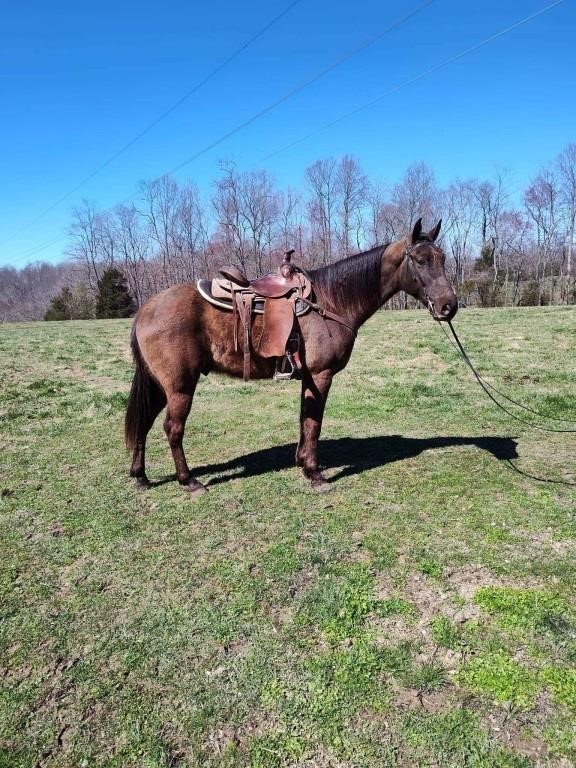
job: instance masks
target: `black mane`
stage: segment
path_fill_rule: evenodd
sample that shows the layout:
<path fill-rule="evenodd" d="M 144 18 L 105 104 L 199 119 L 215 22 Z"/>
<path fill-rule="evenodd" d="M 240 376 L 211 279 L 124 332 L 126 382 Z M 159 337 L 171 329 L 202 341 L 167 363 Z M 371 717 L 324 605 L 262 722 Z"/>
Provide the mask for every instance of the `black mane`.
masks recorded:
<path fill-rule="evenodd" d="M 354 315 L 371 316 L 380 306 L 381 259 L 386 245 L 366 251 L 309 272 L 318 303 L 346 317 L 352 309 Z"/>

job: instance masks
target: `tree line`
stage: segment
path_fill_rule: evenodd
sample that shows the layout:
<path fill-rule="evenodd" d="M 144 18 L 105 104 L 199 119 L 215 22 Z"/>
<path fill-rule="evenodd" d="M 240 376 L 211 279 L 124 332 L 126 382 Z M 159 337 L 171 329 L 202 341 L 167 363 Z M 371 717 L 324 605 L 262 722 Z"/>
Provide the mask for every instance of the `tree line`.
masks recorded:
<path fill-rule="evenodd" d="M 295 261 L 310 269 L 404 236 L 420 215 L 428 222 L 443 218 L 442 243 L 447 256 L 447 271 L 463 303 L 481 306 L 575 303 L 574 232 L 576 221 L 576 143 L 569 143 L 551 163 L 537 172 L 517 201 L 512 195 L 506 175 L 498 171 L 489 179 L 456 179 L 444 187 L 438 184 L 433 169 L 423 162 L 410 166 L 397 184 L 370 178 L 354 156 L 321 159 L 306 168 L 301 189 L 279 189 L 267 170 L 243 171 L 232 162 L 222 162 L 211 192 L 203 195 L 193 182 L 182 184 L 168 176 L 140 183 L 134 202 L 102 211 L 86 200 L 73 209 L 63 265 L 36 265 L 21 271 L 0 270 L 0 286 L 11 285 L 0 289 L 0 319 L 29 319 L 42 315 L 55 291 L 40 291 L 38 285 L 51 274 L 46 284 L 68 288 L 79 310 L 93 317 L 103 277 L 113 268 L 122 274 L 135 308 L 155 293 L 171 285 L 213 274 L 223 263 L 234 263 L 252 277 L 275 268 L 284 250 L 296 249 Z M 17 317 L 19 299 L 26 304 L 25 317 Z M 391 305 L 406 306 L 406 299 L 398 296 Z"/>

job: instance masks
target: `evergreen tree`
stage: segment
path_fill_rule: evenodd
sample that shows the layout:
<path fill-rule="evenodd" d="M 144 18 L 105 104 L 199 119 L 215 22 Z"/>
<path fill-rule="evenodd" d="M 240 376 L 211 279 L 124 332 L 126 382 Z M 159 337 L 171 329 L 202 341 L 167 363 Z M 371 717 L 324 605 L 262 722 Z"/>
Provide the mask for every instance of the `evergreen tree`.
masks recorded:
<path fill-rule="evenodd" d="M 94 316 L 94 300 L 87 287 L 84 283 L 80 283 L 72 289 L 65 285 L 58 294 L 51 299 L 50 305 L 44 315 L 44 320 L 49 321 L 60 320 L 83 319 L 92 319 Z"/>
<path fill-rule="evenodd" d="M 88 287 L 85 283 L 80 283 L 74 288 L 73 299 L 73 319 L 93 319 L 95 316 L 95 303 L 94 298 Z"/>
<path fill-rule="evenodd" d="M 96 318 L 123 318 L 132 316 L 136 310 L 136 305 L 128 290 L 126 280 L 123 274 L 117 269 L 113 267 L 104 271 L 98 283 L 98 293 L 96 303 Z"/>
<path fill-rule="evenodd" d="M 65 285 L 58 294 L 51 299 L 50 305 L 44 316 L 44 320 L 49 321 L 59 321 L 72 319 L 73 297 L 72 290 Z"/>

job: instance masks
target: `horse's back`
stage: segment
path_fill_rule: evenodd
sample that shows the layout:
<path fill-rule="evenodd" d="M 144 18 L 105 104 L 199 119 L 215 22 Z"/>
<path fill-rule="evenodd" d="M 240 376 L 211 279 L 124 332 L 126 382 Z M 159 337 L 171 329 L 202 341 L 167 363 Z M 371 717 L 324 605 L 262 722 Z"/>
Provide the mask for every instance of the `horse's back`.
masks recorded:
<path fill-rule="evenodd" d="M 172 286 L 154 295 L 143 304 L 138 311 L 135 318 L 135 327 L 147 326 L 160 328 L 168 322 L 172 322 L 175 316 L 190 321 L 197 312 L 199 307 L 198 300 L 200 296 L 195 285 L 191 283 L 185 283 Z"/>

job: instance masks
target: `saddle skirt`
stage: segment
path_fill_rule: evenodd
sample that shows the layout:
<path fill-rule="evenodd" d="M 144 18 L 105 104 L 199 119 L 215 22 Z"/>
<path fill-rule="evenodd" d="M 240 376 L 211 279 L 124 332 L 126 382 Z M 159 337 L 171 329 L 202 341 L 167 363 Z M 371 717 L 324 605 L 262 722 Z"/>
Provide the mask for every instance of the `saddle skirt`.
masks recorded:
<path fill-rule="evenodd" d="M 290 259 L 287 254 L 278 273 L 270 273 L 250 282 L 236 267 L 224 267 L 220 270 L 223 277 L 197 280 L 197 288 L 202 297 L 215 306 L 233 313 L 234 348 L 238 350 L 239 330 L 243 331 L 244 380 L 249 380 L 251 350 L 263 357 L 287 358 L 294 372 L 301 367 L 299 352 L 300 341 L 296 326 L 296 319 L 310 311 L 311 305 L 309 298 L 312 292 L 312 285 L 306 274 L 289 263 Z M 252 324 L 252 314 L 263 314 L 262 330 L 258 338 L 254 338 Z"/>

